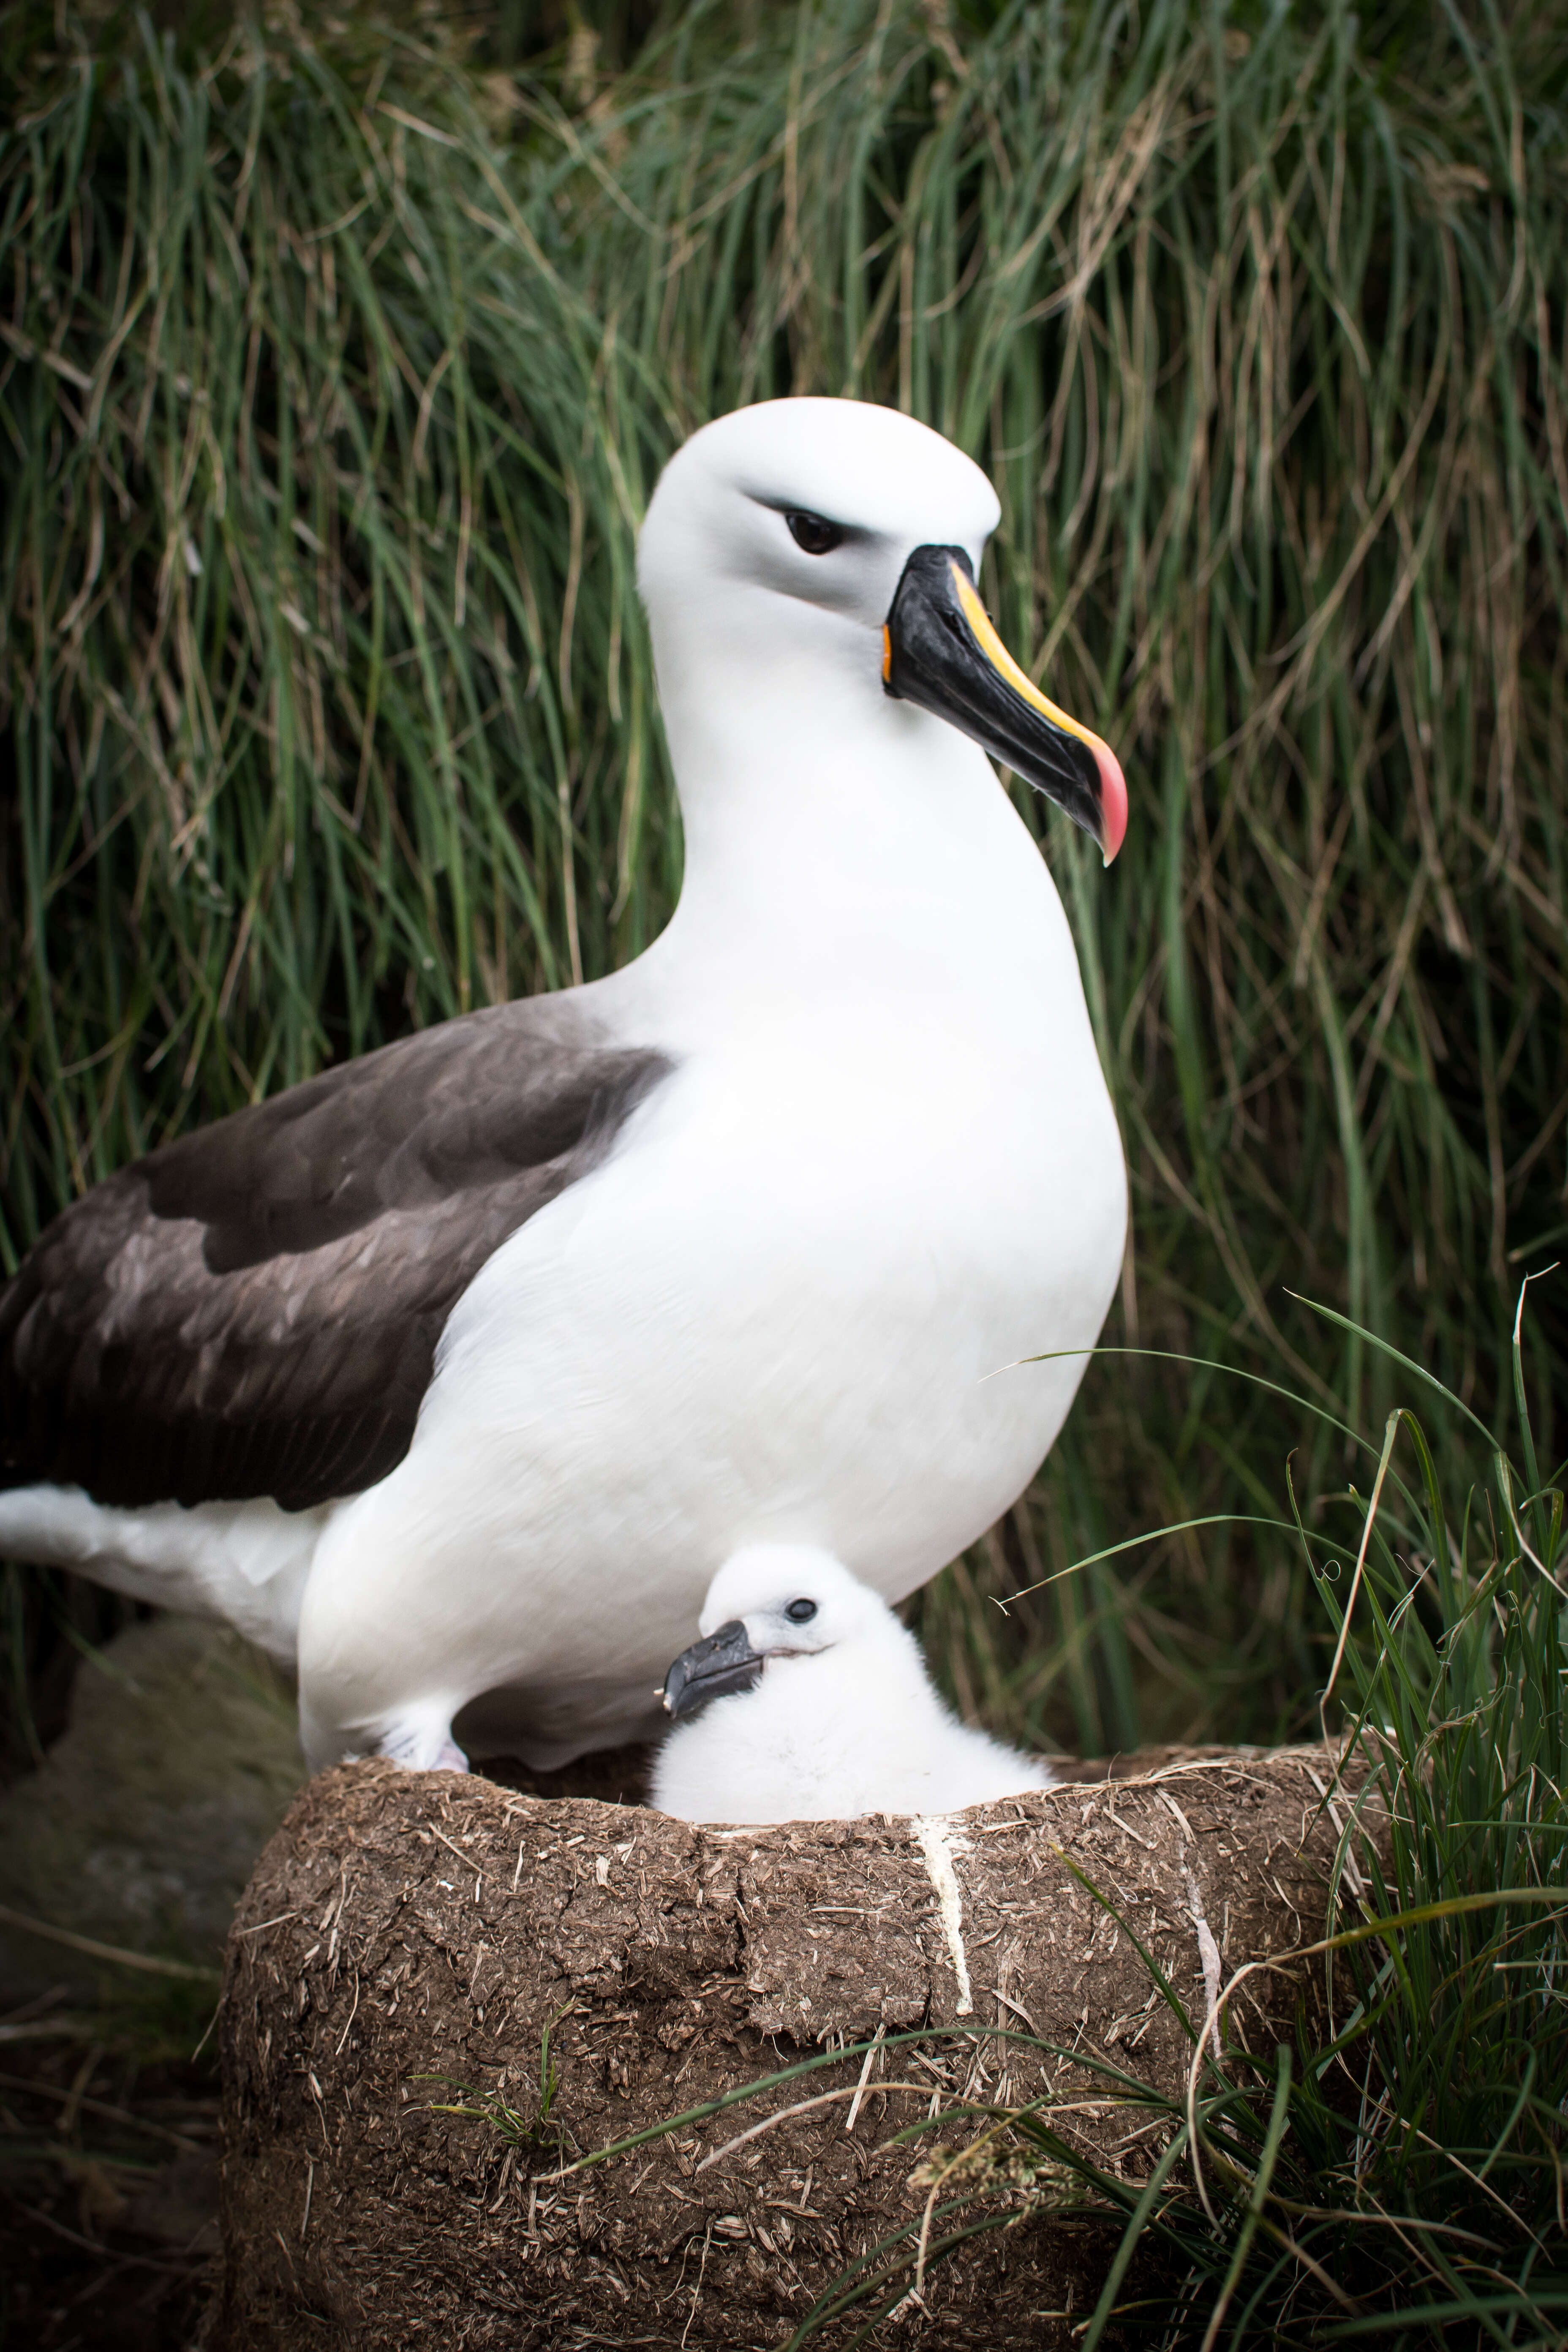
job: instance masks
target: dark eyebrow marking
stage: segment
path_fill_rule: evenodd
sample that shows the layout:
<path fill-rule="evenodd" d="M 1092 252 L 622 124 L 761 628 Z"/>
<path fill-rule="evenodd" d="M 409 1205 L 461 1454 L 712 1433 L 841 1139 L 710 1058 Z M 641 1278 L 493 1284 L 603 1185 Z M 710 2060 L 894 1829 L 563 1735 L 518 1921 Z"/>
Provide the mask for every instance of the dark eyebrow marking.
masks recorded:
<path fill-rule="evenodd" d="M 843 542 L 866 544 L 885 535 L 868 527 L 843 521 L 811 505 L 809 500 L 746 489 L 742 493 L 751 502 L 782 516 L 793 513 L 804 513 L 829 523 L 841 533 Z"/>

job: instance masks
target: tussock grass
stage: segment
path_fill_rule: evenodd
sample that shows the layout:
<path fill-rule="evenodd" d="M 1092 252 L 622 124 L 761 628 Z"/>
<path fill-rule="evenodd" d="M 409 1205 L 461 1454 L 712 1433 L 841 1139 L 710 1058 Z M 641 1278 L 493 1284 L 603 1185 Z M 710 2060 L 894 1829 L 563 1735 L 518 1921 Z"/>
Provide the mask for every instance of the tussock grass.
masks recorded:
<path fill-rule="evenodd" d="M 1071 913 L 1132 1164 L 1135 1227 L 1116 1336 L 1131 1346 L 1260 1367 L 1375 1425 L 1393 1392 L 1366 1330 L 1403 1346 L 1489 1422 L 1507 1394 L 1507 1289 L 1563 1229 L 1564 253 L 1561 83 L 1548 14 L 1237 8 L 847 1 L 684 7 L 612 78 L 580 37 L 538 71 L 501 73 L 414 26 L 243 30 L 181 57 L 145 27 L 13 44 L 21 95 L 0 144 L 0 542 L 8 617 L 0 696 L 13 765 L 0 984 L 7 1261 L 62 1199 L 139 1148 L 405 1027 L 635 953 L 673 902 L 680 848 L 631 571 L 634 527 L 658 462 L 691 425 L 740 401 L 795 388 L 858 393 L 913 407 L 990 467 L 1005 508 L 985 587 L 1005 633 L 1058 698 L 1112 735 L 1132 783 L 1129 845 L 1108 878 L 1069 829 L 1028 803 Z M 962 1701 L 1011 1734 L 1100 1749 L 1157 1736 L 1289 1731 L 1328 1670 L 1323 1626 L 1300 1557 L 1246 1516 L 1274 1517 L 1262 1471 L 1302 1433 L 1279 1397 L 1132 1355 L 1105 1359 L 1034 1497 L 921 1601 L 921 1627 Z M 1548 1296 L 1530 1381 L 1545 1417 L 1564 1325 Z M 1338 1435 L 1308 1433 L 1307 1486 L 1343 1472 Z M 984 1601 L 1097 1555 L 1004 1618 Z M 1284 1285 L 1341 1307 L 1353 1328 L 1314 1324 Z M 1184 1529 L 1129 1553 L 1107 1549 L 1152 1524 Z"/>
<path fill-rule="evenodd" d="M 1297 1517 L 1309 1570 L 1336 1635 L 1351 1746 L 1368 1771 L 1343 1824 L 1331 1934 L 1309 1955 L 1321 1969 L 1333 2038 L 1257 2053 L 1226 2032 L 1227 1985 L 1215 2021 L 1188 2020 L 1194 2053 L 1185 2108 L 1118 2082 L 1106 2087 L 1163 2123 L 1133 2175 L 1092 2163 L 1047 2108 L 981 2115 L 984 2165 L 931 2164 L 932 2199 L 956 2187 L 958 2210 L 1009 2160 L 1126 2215 L 1124 2242 L 1082 2341 L 1090 2352 L 1121 2316 L 1168 2344 L 1557 2344 L 1568 2325 L 1568 2242 L 1563 2222 L 1563 2090 L 1568 2082 L 1568 1880 L 1564 1847 L 1563 1492 L 1543 1479 L 1524 1392 L 1520 1327 L 1515 1325 L 1516 1418 L 1508 1450 L 1417 1365 L 1395 1361 L 1393 1375 L 1421 1402 L 1390 1412 L 1381 1449 L 1363 1447 L 1363 1474 L 1324 1514 L 1339 1527 L 1317 1536 Z M 1125 2281 L 1137 2249 L 1157 2254 L 1166 2288 L 1129 2302 Z M 1384 1817 L 1377 1838 L 1360 1828 L 1374 1804 Z"/>

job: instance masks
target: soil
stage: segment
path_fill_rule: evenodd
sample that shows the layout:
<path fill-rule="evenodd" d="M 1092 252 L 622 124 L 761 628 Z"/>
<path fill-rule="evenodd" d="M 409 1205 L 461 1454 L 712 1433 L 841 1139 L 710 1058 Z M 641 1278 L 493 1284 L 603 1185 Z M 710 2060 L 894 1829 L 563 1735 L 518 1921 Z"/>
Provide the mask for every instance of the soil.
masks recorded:
<path fill-rule="evenodd" d="M 1189 2014 L 1203 2017 L 1218 1971 L 1292 1948 L 1319 1932 L 1334 1831 L 1319 1811 L 1330 1759 L 1319 1751 L 1175 1755 L 1137 1779 L 1094 1778 L 929 1825 L 885 1819 L 734 1832 L 684 1824 L 604 1794 L 639 1794 L 636 1755 L 597 1760 L 596 1797 L 360 1763 L 321 1776 L 300 1795 L 257 1868 L 230 1938 L 224 2013 L 223 2280 L 213 2352 L 396 2352 L 417 2343 L 522 2352 L 592 2345 L 781 2347 L 848 2264 L 881 2268 L 880 2242 L 918 2228 L 926 2191 L 911 2176 L 931 2146 L 893 2140 L 961 2097 L 1006 2105 L 1053 2091 L 1082 2144 L 1136 2181 L 1152 2160 L 1107 2095 L 1107 2065 L 1176 2091 L 1190 2048 L 1127 1932 L 1152 1952 Z M 888 2337 L 909 2345 L 1066 2347 L 1093 2304 L 1115 2229 L 1053 2211 L 1052 2183 L 969 2178 L 957 2218 L 1005 2220 L 931 2269 Z M 572 2161 L 793 2063 L 826 2056 L 821 2070 L 582 2171 Z M 1308 1984 L 1298 1963 L 1251 1978 L 1231 2013 L 1247 2038 L 1275 2036 Z M 821 2345 L 838 2346 L 900 2289 L 824 2329 Z M 928 2037 L 839 2060 L 837 2050 L 923 2027 Z M 951 2118 L 931 2127 L 955 2147 L 969 2135 Z"/>
<path fill-rule="evenodd" d="M 10 2352 L 186 2352 L 199 2342 L 211 2300 L 216 2250 L 218 2097 L 216 2068 L 164 2061 L 150 2064 L 107 2050 L 74 2031 L 49 2034 L 46 2017 L 33 2027 L 40 2039 L 0 2038 L 0 2128 L 6 2141 L 3 2189 L 0 2193 L 0 2339 Z M 28 2021 L 7 2019 L 0 2036 L 23 2036 Z"/>

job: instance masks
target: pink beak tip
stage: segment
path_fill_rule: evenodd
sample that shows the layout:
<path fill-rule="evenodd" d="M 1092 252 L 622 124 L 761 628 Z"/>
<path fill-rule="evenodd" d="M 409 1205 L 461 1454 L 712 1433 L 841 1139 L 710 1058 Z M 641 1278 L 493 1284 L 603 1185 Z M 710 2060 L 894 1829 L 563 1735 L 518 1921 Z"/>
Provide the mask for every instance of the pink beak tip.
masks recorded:
<path fill-rule="evenodd" d="M 1108 867 L 1114 859 L 1123 844 L 1128 822 L 1128 797 L 1125 779 L 1120 763 L 1109 747 L 1101 743 L 1096 747 L 1096 758 L 1100 778 L 1103 823 L 1103 863 Z"/>

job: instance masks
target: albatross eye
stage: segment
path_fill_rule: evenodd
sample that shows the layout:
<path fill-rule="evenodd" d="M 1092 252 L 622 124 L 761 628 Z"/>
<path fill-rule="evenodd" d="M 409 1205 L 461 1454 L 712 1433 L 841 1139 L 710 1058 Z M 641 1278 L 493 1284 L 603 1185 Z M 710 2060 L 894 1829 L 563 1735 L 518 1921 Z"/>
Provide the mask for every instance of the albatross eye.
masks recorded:
<path fill-rule="evenodd" d="M 784 518 L 796 544 L 808 554 L 821 556 L 837 548 L 843 541 L 844 533 L 840 527 L 820 516 L 805 511 L 788 511 Z"/>
<path fill-rule="evenodd" d="M 804 1624 L 815 1617 L 817 1612 L 817 1605 L 815 1601 L 805 1598 L 798 1598 L 788 1603 L 784 1613 L 790 1622 L 796 1624 Z"/>

